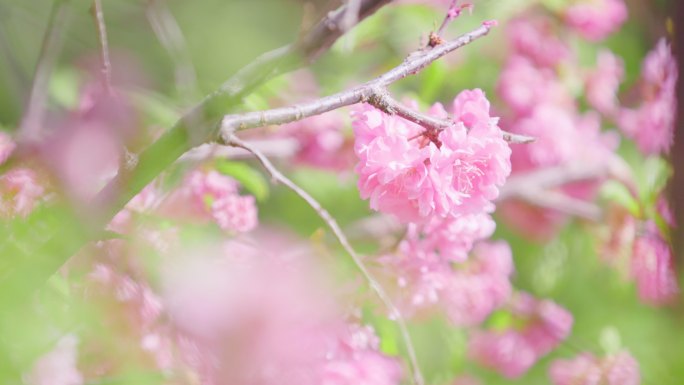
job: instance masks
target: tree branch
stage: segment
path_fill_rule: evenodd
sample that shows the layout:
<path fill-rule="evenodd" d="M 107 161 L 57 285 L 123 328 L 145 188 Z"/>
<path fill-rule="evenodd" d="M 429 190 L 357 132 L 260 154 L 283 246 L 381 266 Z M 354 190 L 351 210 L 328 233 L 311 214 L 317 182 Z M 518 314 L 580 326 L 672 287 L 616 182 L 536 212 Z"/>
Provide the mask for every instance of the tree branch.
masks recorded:
<path fill-rule="evenodd" d="M 167 7 L 165 0 L 149 0 L 146 10 L 146 16 L 155 34 L 162 45 L 167 51 L 171 57 L 175 65 L 175 79 L 177 91 L 184 99 L 188 100 L 198 92 L 196 72 L 189 54 L 184 36 L 181 29 L 173 15 Z"/>
<path fill-rule="evenodd" d="M 53 4 L 46 29 L 44 35 L 40 54 L 37 62 L 33 80 L 25 112 L 20 127 L 22 137 L 34 139 L 38 136 L 40 130 L 48 94 L 48 82 L 62 44 L 63 31 L 64 26 L 67 22 L 70 15 L 68 0 L 55 0 Z"/>
<path fill-rule="evenodd" d="M 108 93 L 112 93 L 111 72 L 111 65 L 106 27 L 101 0 L 93 0 L 93 4 L 91 10 L 95 22 L 99 43 L 101 55 L 101 72 L 103 77 L 102 79 L 104 88 Z"/>
<path fill-rule="evenodd" d="M 413 374 L 415 384 L 420 385 L 424 383 L 420 369 L 418 365 L 415 350 L 404 319 L 399 310 L 381 285 L 373 276 L 364 263 L 360 255 L 356 253 L 344 233 L 330 213 L 321 206 L 319 202 L 304 190 L 285 176 L 272 164 L 268 158 L 255 148 L 231 134 L 225 138 L 227 145 L 244 149 L 254 155 L 271 176 L 274 181 L 281 183 L 294 192 L 310 205 L 330 229 L 344 249 L 349 255 L 368 283 L 371 288 L 388 309 L 390 313 L 390 318 L 396 321 L 404 340 Z"/>
<path fill-rule="evenodd" d="M 488 34 L 491 29 L 490 25 L 484 25 L 456 39 L 435 47 L 418 51 L 408 56 L 403 63 L 382 75 L 368 82 L 352 88 L 311 102 L 298 104 L 292 106 L 263 111 L 259 111 L 225 116 L 221 125 L 222 136 L 227 137 L 237 131 L 272 124 L 283 124 L 362 102 L 374 102 L 382 101 L 385 87 L 411 74 L 415 74 L 434 61 L 453 51 L 466 45 L 479 38 Z M 434 119 L 429 117 L 430 121 L 434 123 Z M 411 115 L 417 119 L 416 114 Z"/>

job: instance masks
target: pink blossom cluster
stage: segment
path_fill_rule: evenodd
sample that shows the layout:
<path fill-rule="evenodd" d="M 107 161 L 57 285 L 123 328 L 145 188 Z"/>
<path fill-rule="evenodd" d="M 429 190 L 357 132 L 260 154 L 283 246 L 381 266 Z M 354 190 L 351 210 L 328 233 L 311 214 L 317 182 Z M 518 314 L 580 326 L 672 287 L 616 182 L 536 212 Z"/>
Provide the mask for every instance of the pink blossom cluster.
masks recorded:
<path fill-rule="evenodd" d="M 580 112 L 575 86 L 586 75 L 587 91 L 591 104 L 599 106 L 602 112 L 617 110 L 616 92 L 623 75 L 620 60 L 607 53 L 601 54 L 597 68 L 582 74 L 569 44 L 559 37 L 559 26 L 546 16 L 538 15 L 513 20 L 508 27 L 511 52 L 498 81 L 497 92 L 508 109 L 505 130 L 534 137 L 536 142 L 515 147 L 511 158 L 513 173 L 521 174 L 552 167 L 604 164 L 611 160 L 619 138 L 615 133 L 601 131 L 601 115 L 593 111 Z M 552 236 L 568 217 L 553 210 L 534 207 L 528 203 L 512 200 L 500 207 L 504 218 L 525 234 L 534 238 L 545 239 Z M 583 200 L 593 199 L 599 183 L 590 181 L 560 187 L 560 192 L 573 198 Z"/>
<path fill-rule="evenodd" d="M 412 239 L 402 241 L 396 255 L 387 255 L 380 258 L 384 273 L 389 274 L 394 281 L 395 300 L 403 314 L 407 316 L 418 316 L 439 310 L 445 312 L 453 324 L 459 326 L 470 326 L 479 324 L 508 299 L 511 291 L 510 277 L 514 270 L 510 247 L 504 242 L 478 242 L 472 251 L 470 260 L 453 265 L 448 258 L 440 255 L 438 251 L 417 247 Z M 455 232 L 454 237 L 459 238 Z"/>
<path fill-rule="evenodd" d="M 675 259 L 672 249 L 666 238 L 653 220 L 640 221 L 621 210 L 614 210 L 610 219 L 607 230 L 609 234 L 603 238 L 603 242 L 600 251 L 602 258 L 607 264 L 623 272 L 626 277 L 636 282 L 639 298 L 642 302 L 656 306 L 670 304 L 679 299 L 680 291 L 674 263 Z M 670 208 L 664 207 L 665 201 L 661 198 L 659 205 L 661 216 L 669 226 L 673 226 Z"/>
<path fill-rule="evenodd" d="M 239 183 L 232 178 L 215 171 L 202 171 L 196 170 L 187 175 L 181 186 L 168 197 L 160 206 L 160 212 L 172 217 L 180 216 L 184 219 L 193 219 L 201 221 L 212 220 L 223 230 L 230 233 L 242 233 L 252 231 L 258 225 L 258 216 L 256 202 L 253 195 L 239 195 Z"/>
<path fill-rule="evenodd" d="M 362 199 L 369 199 L 371 208 L 394 216 L 403 222 L 423 223 L 434 217 L 443 218 L 492 211 L 493 202 L 510 172 L 510 148 L 503 138 L 496 118 L 489 115 L 490 104 L 481 90 L 468 90 L 460 93 L 452 104 L 452 117 L 454 125 L 437 132 L 407 121 L 399 117 L 386 114 L 368 105 L 363 106 L 353 112 L 353 125 L 355 137 L 354 149 L 359 161 L 355 169 L 359 177 L 358 185 Z M 447 119 L 448 115 L 441 104 L 435 104 L 430 111 L 431 116 Z"/>
<path fill-rule="evenodd" d="M 317 168 L 333 170 L 348 170 L 353 164 L 352 142 L 345 135 L 343 130 L 345 123 L 339 112 L 333 111 L 321 115 L 317 115 L 284 125 L 278 129 L 278 136 L 293 138 L 298 142 L 298 148 L 294 160 L 299 163 Z"/>
<path fill-rule="evenodd" d="M 46 193 L 46 189 L 41 181 L 38 173 L 28 168 L 19 167 L 10 170 L 0 175 L 0 218 L 6 219 L 18 216 L 24 217 L 28 215 L 44 197 Z"/>
<path fill-rule="evenodd" d="M 26 385 L 81 385 L 84 383 L 83 378 L 77 367 L 78 340 L 75 335 L 69 334 L 59 339 L 52 350 L 41 356 L 34 364 L 30 372 L 25 376 L 24 380 Z"/>
<path fill-rule="evenodd" d="M 627 8 L 623 0 L 576 0 L 564 10 L 564 19 L 567 24 L 585 38 L 591 41 L 599 41 L 604 39 L 611 34 L 617 31 L 626 20 L 628 15 Z"/>
<path fill-rule="evenodd" d="M 676 86 L 678 75 L 677 63 L 672 53 L 670 45 L 662 38 L 656 46 L 647 56 L 644 60 L 641 73 L 642 84 L 641 91 L 642 102 L 637 108 L 625 108 L 620 111 L 618 117 L 618 123 L 625 135 L 634 140 L 642 152 L 648 155 L 655 154 L 668 153 L 673 142 L 676 112 L 677 107 Z"/>
<path fill-rule="evenodd" d="M 564 360 L 555 360 L 551 365 L 549 371 L 549 375 L 554 385 L 639 385 L 641 381 L 640 371 L 638 362 L 634 358 L 628 351 L 624 350 L 601 358 L 597 357 L 590 353 L 582 353 L 572 359 Z"/>
<path fill-rule="evenodd" d="M 471 335 L 468 349 L 470 358 L 482 365 L 495 370 L 508 378 L 517 378 L 525 373 L 543 356 L 547 354 L 556 347 L 569 336 L 573 322 L 573 316 L 566 310 L 550 300 L 538 300 L 526 293 L 516 293 L 509 305 L 509 310 L 513 320 L 511 325 L 504 329 L 499 329 L 476 331 Z"/>

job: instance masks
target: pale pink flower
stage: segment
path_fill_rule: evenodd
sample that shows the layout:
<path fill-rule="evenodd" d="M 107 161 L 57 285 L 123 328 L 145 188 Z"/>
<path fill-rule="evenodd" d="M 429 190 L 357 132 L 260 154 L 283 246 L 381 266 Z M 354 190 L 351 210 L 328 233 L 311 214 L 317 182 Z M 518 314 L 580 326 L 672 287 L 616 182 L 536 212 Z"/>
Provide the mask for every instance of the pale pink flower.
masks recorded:
<path fill-rule="evenodd" d="M 508 22 L 507 33 L 508 38 L 511 42 L 515 54 L 527 57 L 534 62 L 537 66 L 552 68 L 572 58 L 572 52 L 569 46 L 558 37 L 554 30 L 554 26 L 550 19 L 541 17 L 522 17 Z"/>
<path fill-rule="evenodd" d="M 544 300 L 537 302 L 536 307 L 527 327 L 523 333 L 523 335 L 530 345 L 539 356 L 545 355 L 551 351 L 569 336 L 573 323 L 573 317 L 568 311 L 550 300 Z"/>
<path fill-rule="evenodd" d="M 238 233 L 252 231 L 258 224 L 258 218 L 255 200 L 254 196 L 242 196 L 235 194 L 224 197 L 213 202 L 211 206 L 211 214 L 218 225 L 225 231 Z"/>
<path fill-rule="evenodd" d="M 532 367 L 538 358 L 536 353 L 523 337 L 515 331 L 510 330 L 505 332 L 487 331 L 480 331 L 476 332 L 471 336 L 468 347 L 468 351 L 469 357 L 484 366 L 495 370 L 508 378 L 516 378 L 522 375 Z"/>
<path fill-rule="evenodd" d="M 489 214 L 482 213 L 480 214 L 469 214 L 454 218 L 441 219 L 435 218 L 423 225 L 410 224 L 405 240 L 407 246 L 414 250 L 433 251 L 445 259 L 460 262 L 466 259 L 475 242 L 488 238 L 493 234 L 496 224 Z"/>
<path fill-rule="evenodd" d="M 670 47 L 665 40 L 661 39 L 655 49 L 650 52 L 644 60 L 642 71 L 642 77 L 643 83 L 641 92 L 643 100 L 640 106 L 634 109 L 623 108 L 618 117 L 618 122 L 625 135 L 636 141 L 639 148 L 642 152 L 649 155 L 653 154 L 668 153 L 673 142 L 677 103 L 676 94 L 676 84 L 678 76 L 677 64 Z"/>
<path fill-rule="evenodd" d="M 207 172 L 201 171 L 193 171 L 184 179 L 183 184 L 162 203 L 160 207 L 161 212 L 171 217 L 179 217 L 183 219 L 204 221 L 213 220 L 225 231 L 237 233 L 252 231 L 258 225 L 258 209 L 254 197 L 250 195 L 239 195 L 240 184 L 232 178 L 212 170 Z"/>
<path fill-rule="evenodd" d="M 26 168 L 17 168 L 0 175 L 0 218 L 11 218 L 18 215 L 24 217 L 30 213 L 38 203 L 44 195 L 46 191 L 39 180 L 38 176 L 33 170 Z"/>
<path fill-rule="evenodd" d="M 0 130 L 0 165 L 4 163 L 9 157 L 14 150 L 16 146 L 10 135 Z"/>
<path fill-rule="evenodd" d="M 601 385 L 602 373 L 600 362 L 595 356 L 590 353 L 583 353 L 570 360 L 554 360 L 549 369 L 549 376 L 554 385 Z"/>
<path fill-rule="evenodd" d="M 623 350 L 618 353 L 599 358 L 590 353 L 582 353 L 573 359 L 567 360 L 555 360 L 551 365 L 549 369 L 549 375 L 554 385 L 638 385 L 640 382 L 640 372 L 638 363 L 629 352 Z"/>
<path fill-rule="evenodd" d="M 598 111 L 608 116 L 613 116 L 619 107 L 617 97 L 617 93 L 621 82 L 624 76 L 624 65 L 621 59 L 608 50 L 604 50 L 599 53 L 597 61 L 596 67 L 590 71 L 586 79 L 586 93 L 588 102 Z"/>
<path fill-rule="evenodd" d="M 36 361 L 33 366 L 31 372 L 26 375 L 25 380 L 27 385 L 80 385 L 84 383 L 82 375 L 77 367 L 78 345 L 78 340 L 76 336 L 70 334 L 63 337 L 59 340 L 53 350 L 45 354 Z"/>
<path fill-rule="evenodd" d="M 661 305 L 671 302 L 679 296 L 679 288 L 676 275 L 672 250 L 670 246 L 662 237 L 655 223 L 649 220 L 645 225 L 644 233 L 636 238 L 634 242 L 631 269 L 631 273 L 637 284 L 639 296 L 643 302 L 654 305 Z"/>
<path fill-rule="evenodd" d="M 314 116 L 281 126 L 277 134 L 298 140 L 299 148 L 295 156 L 296 161 L 303 164 L 319 168 L 337 170 L 345 170 L 353 165 L 353 155 L 350 142 L 345 136 L 343 130 L 345 123 L 338 112 L 331 112 Z"/>
<path fill-rule="evenodd" d="M 580 35 L 589 40 L 594 41 L 598 41 L 602 40 L 612 33 L 616 32 L 627 19 L 627 8 L 623 0 L 578 0 L 566 9 L 564 15 L 565 20 L 568 25 L 576 30 Z"/>
<path fill-rule="evenodd" d="M 389 116 L 369 106 L 364 106 L 354 112 L 355 151 L 359 160 L 355 169 L 359 176 L 358 184 L 362 199 L 370 199 L 371 209 L 391 214 L 405 222 L 425 222 L 433 216 L 446 217 L 493 210 L 492 200 L 498 196 L 498 189 L 505 181 L 510 172 L 510 150 L 497 124 L 497 118 L 489 117 L 489 104 L 480 90 L 463 92 L 454 102 L 454 125 L 444 129 L 437 134 L 428 132 L 421 127 L 395 116 Z M 446 113 L 440 104 L 431 109 L 431 115 L 445 117 Z M 469 133 L 466 125 L 473 128 Z"/>
<path fill-rule="evenodd" d="M 560 108 L 570 108 L 575 104 L 568 91 L 560 81 L 554 70 L 547 68 L 540 68 L 536 66 L 526 57 L 519 55 L 513 55 L 507 62 L 499 77 L 497 85 L 497 92 L 506 105 L 519 115 L 525 115 L 531 113 L 537 105 L 544 103 L 556 105 Z"/>

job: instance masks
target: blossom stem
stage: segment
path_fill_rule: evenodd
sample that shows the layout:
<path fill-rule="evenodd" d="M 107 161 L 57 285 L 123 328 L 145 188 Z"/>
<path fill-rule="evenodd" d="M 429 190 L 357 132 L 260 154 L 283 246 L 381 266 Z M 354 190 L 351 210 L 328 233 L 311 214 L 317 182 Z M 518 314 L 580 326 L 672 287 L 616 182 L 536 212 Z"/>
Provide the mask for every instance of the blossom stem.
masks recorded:
<path fill-rule="evenodd" d="M 390 318 L 396 321 L 406 348 L 413 376 L 414 385 L 424 385 L 424 380 L 418 364 L 415 350 L 405 320 L 398 309 L 382 286 L 373 276 L 364 263 L 361 256 L 354 250 L 346 236 L 336 221 L 326 209 L 322 207 L 320 203 L 307 192 L 280 172 L 270 161 L 266 156 L 254 147 L 231 134 L 225 140 L 225 144 L 243 149 L 254 155 L 270 175 L 275 182 L 281 183 L 294 192 L 316 211 L 319 217 L 323 220 L 333 233 L 343 248 L 349 255 L 368 283 L 371 288 L 387 308 L 390 314 Z"/>

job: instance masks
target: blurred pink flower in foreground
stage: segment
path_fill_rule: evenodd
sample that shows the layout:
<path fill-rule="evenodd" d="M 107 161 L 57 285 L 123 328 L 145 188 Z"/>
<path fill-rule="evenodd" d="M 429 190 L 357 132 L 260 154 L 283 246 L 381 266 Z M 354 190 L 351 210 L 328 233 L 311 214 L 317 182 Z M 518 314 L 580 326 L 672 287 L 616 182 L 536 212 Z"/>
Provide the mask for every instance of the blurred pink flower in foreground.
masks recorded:
<path fill-rule="evenodd" d="M 359 176 L 358 185 L 362 198 L 369 199 L 371 208 L 394 216 L 404 222 L 425 222 L 435 216 L 445 218 L 493 210 L 492 200 L 498 196 L 498 188 L 502 186 L 510 172 L 510 148 L 503 139 L 497 118 L 489 116 L 489 103 L 480 89 L 460 92 L 454 101 L 452 109 L 455 124 L 438 132 L 429 130 L 398 117 L 385 114 L 368 105 L 364 105 L 354 111 L 355 151 L 359 161 L 355 169 Z M 431 115 L 446 119 L 447 113 L 441 105 L 435 104 L 430 111 Z"/>
<path fill-rule="evenodd" d="M 78 346 L 78 339 L 73 335 L 64 335 L 57 343 L 53 350 L 45 354 L 35 362 L 31 371 L 25 377 L 26 385 L 80 385 L 84 383 L 83 378 L 77 367 Z"/>
<path fill-rule="evenodd" d="M 567 24 L 574 29 L 585 38 L 592 41 L 598 41 L 602 40 L 611 34 L 617 31 L 627 18 L 627 8 L 623 0 L 577 0 L 565 10 L 564 18 Z"/>
<path fill-rule="evenodd" d="M 662 38 L 644 60 L 641 74 L 643 83 L 641 91 L 642 101 L 641 105 L 634 109 L 625 108 L 619 113 L 618 122 L 625 135 L 636 141 L 639 148 L 642 152 L 648 155 L 664 153 L 668 153 L 673 142 L 677 100 L 676 99 L 676 85 L 678 76 L 677 63 L 672 53 L 670 45 Z"/>
<path fill-rule="evenodd" d="M 573 359 L 567 360 L 555 360 L 551 365 L 549 371 L 549 375 L 554 385 L 637 385 L 641 383 L 639 364 L 628 351 L 621 351 L 617 353 L 609 355 L 603 358 L 599 358 L 590 353 L 582 353 Z"/>
<path fill-rule="evenodd" d="M 509 378 L 516 378 L 524 374 L 538 359 L 547 354 L 569 336 L 573 321 L 572 315 L 566 310 L 549 300 L 538 300 L 525 293 L 519 293 L 513 297 L 510 306 L 510 312 L 514 319 L 512 327 L 502 330 L 475 331 L 471 337 L 468 349 L 470 357 L 477 362 L 496 371 Z"/>

